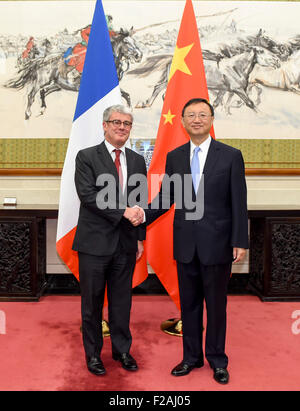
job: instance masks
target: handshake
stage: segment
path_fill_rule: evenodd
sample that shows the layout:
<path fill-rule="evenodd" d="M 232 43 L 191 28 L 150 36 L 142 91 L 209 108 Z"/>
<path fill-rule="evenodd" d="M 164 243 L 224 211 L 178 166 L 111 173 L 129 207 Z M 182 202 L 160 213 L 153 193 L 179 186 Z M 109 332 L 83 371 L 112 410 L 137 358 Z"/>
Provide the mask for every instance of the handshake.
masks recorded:
<path fill-rule="evenodd" d="M 123 216 L 131 222 L 133 226 L 137 226 L 144 222 L 145 214 L 144 215 L 144 210 L 140 207 L 136 205 L 133 207 L 128 207 L 126 208 L 124 213 Z"/>

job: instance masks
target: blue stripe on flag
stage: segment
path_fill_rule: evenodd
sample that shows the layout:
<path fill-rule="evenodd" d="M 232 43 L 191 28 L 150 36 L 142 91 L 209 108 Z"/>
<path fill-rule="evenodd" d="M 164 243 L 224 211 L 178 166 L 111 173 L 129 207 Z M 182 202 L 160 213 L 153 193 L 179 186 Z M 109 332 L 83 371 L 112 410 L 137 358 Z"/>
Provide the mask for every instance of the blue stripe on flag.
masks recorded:
<path fill-rule="evenodd" d="M 117 76 L 112 49 L 106 20 L 101 0 L 97 0 L 94 13 L 83 70 L 74 118 L 75 120 L 118 85 L 119 81 Z"/>

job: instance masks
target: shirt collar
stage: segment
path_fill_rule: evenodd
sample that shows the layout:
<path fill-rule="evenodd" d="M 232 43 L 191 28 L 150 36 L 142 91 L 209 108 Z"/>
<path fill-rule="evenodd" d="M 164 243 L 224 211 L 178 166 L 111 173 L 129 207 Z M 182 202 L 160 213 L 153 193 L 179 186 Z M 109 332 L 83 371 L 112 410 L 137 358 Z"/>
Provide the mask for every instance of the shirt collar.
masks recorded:
<path fill-rule="evenodd" d="M 207 153 L 211 142 L 211 136 L 209 136 L 204 142 L 199 145 L 199 148 L 200 146 L 202 152 Z M 191 151 L 191 155 L 193 154 L 195 147 L 197 147 L 192 141 L 191 139 L 190 141 Z"/>
<path fill-rule="evenodd" d="M 117 148 L 115 147 L 105 139 L 104 138 L 104 142 L 110 154 L 112 154 L 112 152 Z M 121 150 L 125 157 L 125 145 L 124 145 L 121 147 L 117 149 Z"/>

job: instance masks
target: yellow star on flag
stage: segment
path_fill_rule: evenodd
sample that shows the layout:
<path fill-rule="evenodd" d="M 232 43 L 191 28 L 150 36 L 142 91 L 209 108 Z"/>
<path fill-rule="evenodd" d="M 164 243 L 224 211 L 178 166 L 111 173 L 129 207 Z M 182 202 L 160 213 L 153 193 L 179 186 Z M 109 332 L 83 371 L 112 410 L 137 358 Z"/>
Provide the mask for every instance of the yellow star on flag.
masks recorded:
<path fill-rule="evenodd" d="M 170 109 L 169 109 L 167 114 L 163 114 L 163 117 L 165 117 L 165 121 L 164 124 L 170 123 L 172 126 L 173 124 L 172 120 L 176 115 L 171 114 L 171 113 Z"/>
<path fill-rule="evenodd" d="M 192 75 L 185 61 L 185 59 L 188 54 L 192 48 L 194 44 L 194 43 L 191 44 L 185 47 L 180 48 L 176 46 L 170 70 L 168 82 L 172 78 L 176 71 L 178 70 L 189 75 Z"/>

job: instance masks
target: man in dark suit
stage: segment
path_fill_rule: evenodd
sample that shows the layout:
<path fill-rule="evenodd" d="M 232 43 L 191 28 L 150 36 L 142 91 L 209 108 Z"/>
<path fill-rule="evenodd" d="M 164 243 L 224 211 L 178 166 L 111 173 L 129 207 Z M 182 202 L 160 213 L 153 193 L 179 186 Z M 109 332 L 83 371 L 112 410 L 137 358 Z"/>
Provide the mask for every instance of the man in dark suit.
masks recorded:
<path fill-rule="evenodd" d="M 83 342 L 89 371 L 97 375 L 102 375 L 106 372 L 100 356 L 103 343 L 102 328 L 102 314 L 106 285 L 107 289 L 109 324 L 113 359 L 120 361 L 125 370 L 134 371 L 138 369 L 137 363 L 129 353 L 132 341 L 129 324 L 130 320 L 132 289 L 132 278 L 136 261 L 141 255 L 143 251 L 143 241 L 145 237 L 145 225 L 133 226 L 139 222 L 138 208 L 128 207 L 128 196 L 136 187 L 138 183 L 129 184 L 132 176 L 142 175 L 146 181 L 146 167 L 144 158 L 133 151 L 125 147 L 132 125 L 132 114 L 127 108 L 118 105 L 110 107 L 104 111 L 103 116 L 104 141 L 98 145 L 81 150 L 76 158 L 75 183 L 78 195 L 81 203 L 77 228 L 73 244 L 73 250 L 78 251 L 79 261 L 79 274 L 81 293 L 82 325 Z"/>
<path fill-rule="evenodd" d="M 187 102 L 182 111 L 182 123 L 190 137 L 189 142 L 168 153 L 166 161 L 165 177 L 171 184 L 163 183 L 158 196 L 145 211 L 147 224 L 151 224 L 175 202 L 175 212 L 173 228 L 174 257 L 177 263 L 183 332 L 183 361 L 172 370 L 173 376 L 184 376 L 196 367 L 202 367 L 204 363 L 202 344 L 203 322 L 203 305 L 205 299 L 207 314 L 205 355 L 214 372 L 214 377 L 217 382 L 225 384 L 230 378 L 227 370 L 228 358 L 225 352 L 227 290 L 231 272 L 232 261 L 237 262 L 242 260 L 248 247 L 248 225 L 245 174 L 241 151 L 211 139 L 210 132 L 214 118 L 214 109 L 206 100 L 197 98 Z M 176 179 L 172 180 L 172 176 L 180 176 L 180 185 Z"/>

